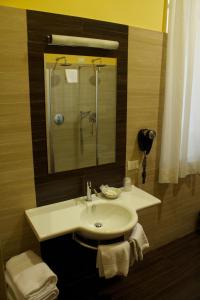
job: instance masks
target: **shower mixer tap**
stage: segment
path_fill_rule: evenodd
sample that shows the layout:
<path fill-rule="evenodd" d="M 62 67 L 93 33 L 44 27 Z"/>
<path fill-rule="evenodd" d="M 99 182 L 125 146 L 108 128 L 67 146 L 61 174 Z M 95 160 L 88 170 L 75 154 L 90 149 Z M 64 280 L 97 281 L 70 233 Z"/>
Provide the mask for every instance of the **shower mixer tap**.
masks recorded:
<path fill-rule="evenodd" d="M 81 120 L 89 116 L 91 112 L 92 111 L 80 111 L 80 116 Z"/>

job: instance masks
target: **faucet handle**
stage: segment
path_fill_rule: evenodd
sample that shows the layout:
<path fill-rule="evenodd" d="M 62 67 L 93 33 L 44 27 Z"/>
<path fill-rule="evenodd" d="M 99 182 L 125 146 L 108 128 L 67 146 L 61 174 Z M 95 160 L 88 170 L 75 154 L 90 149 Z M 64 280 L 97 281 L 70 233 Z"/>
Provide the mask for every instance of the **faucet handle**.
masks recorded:
<path fill-rule="evenodd" d="M 92 196 L 92 190 L 91 181 L 87 181 L 87 201 L 91 201 L 92 199 L 91 194 Z"/>
<path fill-rule="evenodd" d="M 98 197 L 98 193 L 96 189 L 93 189 L 94 193 L 95 193 L 96 197 Z"/>
<path fill-rule="evenodd" d="M 90 188 L 92 187 L 91 182 L 92 181 L 87 181 L 87 187 Z"/>

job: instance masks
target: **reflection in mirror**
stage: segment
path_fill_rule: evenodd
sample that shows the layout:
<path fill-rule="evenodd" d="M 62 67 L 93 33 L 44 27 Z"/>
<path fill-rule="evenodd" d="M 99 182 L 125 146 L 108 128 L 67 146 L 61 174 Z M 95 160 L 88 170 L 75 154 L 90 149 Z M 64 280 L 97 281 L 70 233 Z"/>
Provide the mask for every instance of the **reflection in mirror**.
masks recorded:
<path fill-rule="evenodd" d="M 45 77 L 46 118 L 48 158 L 48 172 L 52 173 L 77 169 L 111 163 L 115 162 L 116 121 L 116 89 L 117 67 L 117 59 L 105 57 L 104 58 L 85 56 L 54 54 L 44 54 Z"/>

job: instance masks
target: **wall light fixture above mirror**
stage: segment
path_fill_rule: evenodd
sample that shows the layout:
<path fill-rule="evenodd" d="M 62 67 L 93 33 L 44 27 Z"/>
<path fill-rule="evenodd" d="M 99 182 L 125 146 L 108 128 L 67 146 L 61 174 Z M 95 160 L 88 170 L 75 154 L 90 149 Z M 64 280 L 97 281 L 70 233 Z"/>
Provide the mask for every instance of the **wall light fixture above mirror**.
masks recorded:
<path fill-rule="evenodd" d="M 98 39 L 88 38 L 84 37 L 70 36 L 56 35 L 52 34 L 47 36 L 47 40 L 49 45 L 69 46 L 76 47 L 85 47 L 98 48 L 112 50 L 116 50 L 119 46 L 119 42 L 117 41 L 108 40 Z"/>

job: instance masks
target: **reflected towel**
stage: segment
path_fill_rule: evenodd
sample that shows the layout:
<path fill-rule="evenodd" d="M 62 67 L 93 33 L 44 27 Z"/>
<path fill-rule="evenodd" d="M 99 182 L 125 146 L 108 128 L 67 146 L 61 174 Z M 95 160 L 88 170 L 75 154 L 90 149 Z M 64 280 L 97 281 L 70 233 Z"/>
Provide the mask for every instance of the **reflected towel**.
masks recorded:
<path fill-rule="evenodd" d="M 78 70 L 76 69 L 65 69 L 66 82 L 67 81 L 69 83 L 78 83 Z"/>
<path fill-rule="evenodd" d="M 127 276 L 129 270 L 130 260 L 130 245 L 128 241 L 125 241 L 125 242 L 113 244 L 114 245 L 100 245 L 98 248 L 97 255 L 96 266 L 99 270 L 99 275 L 100 277 L 111 278 L 115 276 L 116 275 L 120 275 Z"/>
<path fill-rule="evenodd" d="M 132 251 L 132 255 L 135 257 L 136 261 L 141 260 L 143 260 L 143 251 L 147 248 L 149 247 L 149 243 L 145 233 L 141 224 L 137 223 L 134 227 L 134 228 L 129 238 L 129 241 L 131 245 Z"/>
<path fill-rule="evenodd" d="M 54 294 L 58 295 L 58 291 L 56 287 L 57 277 L 46 264 L 42 261 L 40 257 L 30 250 L 19 255 L 12 257 L 6 264 L 6 269 L 12 284 L 22 297 L 21 299 L 33 300 L 48 299 L 55 299 Z M 54 290 L 53 298 L 48 297 Z"/>

